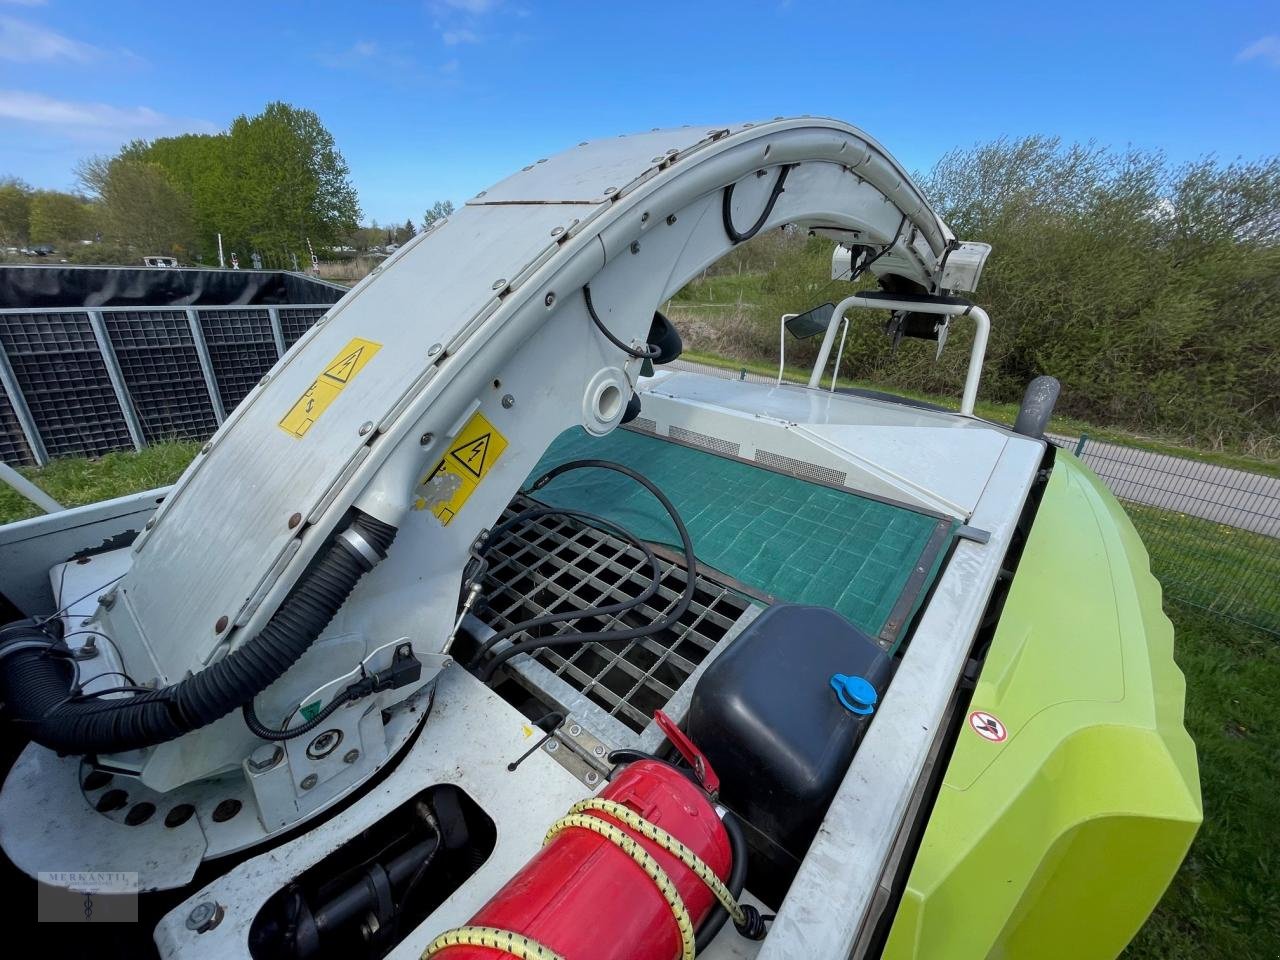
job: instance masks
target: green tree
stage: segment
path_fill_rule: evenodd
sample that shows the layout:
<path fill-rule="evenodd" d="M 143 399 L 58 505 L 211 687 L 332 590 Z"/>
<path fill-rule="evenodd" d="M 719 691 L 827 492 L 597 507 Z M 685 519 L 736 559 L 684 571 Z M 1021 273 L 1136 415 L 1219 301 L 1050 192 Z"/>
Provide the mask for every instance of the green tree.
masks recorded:
<path fill-rule="evenodd" d="M 92 238 L 94 231 L 94 208 L 85 197 L 59 191 L 41 190 L 34 193 L 31 200 L 29 226 L 30 240 L 35 243 L 66 244 Z"/>
<path fill-rule="evenodd" d="M 15 178 L 0 179 L 0 243 L 7 245 L 25 244 L 29 238 L 29 224 L 32 194 L 32 189 L 25 183 Z"/>
<path fill-rule="evenodd" d="M 430 208 L 424 213 L 423 222 L 423 230 L 429 230 L 437 222 L 450 216 L 454 213 L 454 206 L 451 201 L 447 200 L 434 202 Z"/>
<path fill-rule="evenodd" d="M 98 196 L 101 204 L 101 222 L 106 241 L 127 246 L 142 255 L 173 255 L 189 258 L 195 234 L 192 202 L 188 194 L 176 187 L 163 166 L 130 153 L 125 153 L 113 159 L 94 157 L 81 163 L 77 172 L 82 184 Z"/>

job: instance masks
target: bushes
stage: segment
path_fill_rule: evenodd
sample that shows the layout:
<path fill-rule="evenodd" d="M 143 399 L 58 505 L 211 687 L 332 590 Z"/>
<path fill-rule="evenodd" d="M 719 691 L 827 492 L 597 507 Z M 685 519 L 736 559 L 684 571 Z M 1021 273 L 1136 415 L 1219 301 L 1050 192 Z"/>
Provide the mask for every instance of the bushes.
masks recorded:
<path fill-rule="evenodd" d="M 1173 168 L 1157 153 L 1109 150 L 1092 145 L 1065 146 L 1051 137 L 996 142 L 947 154 L 918 182 L 960 239 L 987 241 L 994 248 L 975 298 L 991 312 L 993 326 L 981 392 L 991 400 L 1017 401 L 1030 378 L 1048 372 L 1063 382 L 1060 411 L 1093 422 L 1144 430 L 1210 447 L 1229 443 L 1268 457 L 1280 451 L 1280 159 L 1222 164 L 1210 159 Z M 831 244 L 777 233 L 732 252 L 728 273 L 750 264 L 766 271 L 736 319 L 732 339 L 749 351 L 743 358 L 776 361 L 778 316 L 849 294 L 850 284 L 828 282 Z M 857 315 L 841 372 L 850 376 L 931 393 L 959 393 L 972 337 L 967 322 L 957 320 L 942 360 L 934 363 L 934 343 L 903 341 L 896 355 L 870 316 Z M 817 343 L 788 344 L 789 359 L 811 362 Z M 679 300 L 700 300 L 696 283 Z M 699 319 L 715 326 L 716 314 L 703 311 Z"/>

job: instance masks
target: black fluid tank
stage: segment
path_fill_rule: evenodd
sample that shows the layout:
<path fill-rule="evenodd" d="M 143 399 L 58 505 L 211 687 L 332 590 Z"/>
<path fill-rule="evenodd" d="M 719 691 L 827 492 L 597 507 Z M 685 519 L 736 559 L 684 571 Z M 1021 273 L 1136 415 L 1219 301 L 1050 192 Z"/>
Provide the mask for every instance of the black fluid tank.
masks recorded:
<path fill-rule="evenodd" d="M 772 867 L 790 873 L 809 846 L 866 729 L 874 717 L 874 709 L 861 715 L 843 703 L 831 680 L 835 676 L 864 679 L 881 696 L 892 674 L 892 661 L 872 639 L 831 609 L 810 606 L 774 605 L 759 616 L 707 668 L 695 687 L 688 716 L 688 733 L 710 761 L 721 782 L 720 799 L 749 823 L 759 842 L 752 847 L 768 852 Z"/>

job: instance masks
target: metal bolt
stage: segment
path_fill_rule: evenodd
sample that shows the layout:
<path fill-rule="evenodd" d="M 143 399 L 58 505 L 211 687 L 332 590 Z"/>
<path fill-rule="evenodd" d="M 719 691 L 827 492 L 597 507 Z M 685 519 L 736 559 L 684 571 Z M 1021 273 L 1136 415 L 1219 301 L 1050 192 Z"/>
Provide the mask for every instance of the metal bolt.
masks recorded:
<path fill-rule="evenodd" d="M 549 308 L 553 306 L 557 297 L 554 292 L 548 292 L 544 298 L 544 305 Z"/>
<path fill-rule="evenodd" d="M 427 352 L 428 356 L 435 357 L 441 350 L 443 346 L 439 343 L 434 343 L 429 347 Z"/>
<path fill-rule="evenodd" d="M 203 933 L 215 927 L 222 920 L 224 909 L 218 904 L 212 901 L 203 901 L 195 906 L 188 915 L 186 922 L 187 928 L 198 933 Z"/>
<path fill-rule="evenodd" d="M 361 436 L 367 436 L 373 428 L 373 421 L 366 421 L 361 424 L 358 430 L 358 434 Z"/>
<path fill-rule="evenodd" d="M 301 523 L 302 515 L 298 512 L 296 512 L 290 516 L 287 524 L 289 529 L 294 529 Z"/>
<path fill-rule="evenodd" d="M 582 733 L 582 729 L 580 725 L 576 723 L 571 725 L 568 729 L 569 735 L 576 737 Z"/>
<path fill-rule="evenodd" d="M 302 790 L 306 791 L 312 789 L 318 782 L 318 777 L 315 773 L 305 776 L 300 784 Z"/>
<path fill-rule="evenodd" d="M 155 525 L 156 519 L 152 518 L 148 519 L 144 526 L 144 530 L 151 530 Z"/>
<path fill-rule="evenodd" d="M 633 241 L 630 246 L 630 251 L 633 255 L 639 253 L 641 248 L 639 241 Z"/>
<path fill-rule="evenodd" d="M 229 623 L 229 619 L 227 615 L 221 615 L 215 623 L 215 633 L 221 633 L 225 631 Z"/>
<path fill-rule="evenodd" d="M 599 777 L 597 773 L 593 771 L 589 771 L 586 775 L 585 779 L 589 785 L 593 785 L 598 782 Z"/>
<path fill-rule="evenodd" d="M 602 745 L 597 745 L 593 751 L 596 756 L 604 756 L 606 751 Z"/>
<path fill-rule="evenodd" d="M 201 450 L 201 454 L 208 454 L 212 448 L 212 443 L 208 442 L 202 446 Z"/>
<path fill-rule="evenodd" d="M 431 432 L 426 432 L 421 435 L 419 441 L 420 445 L 424 447 L 428 446 L 433 441 L 434 437 Z"/>
<path fill-rule="evenodd" d="M 550 235 L 553 237 L 557 237 L 564 232 L 564 228 L 561 226 L 556 226 L 551 230 Z"/>
<path fill-rule="evenodd" d="M 676 215 L 672 214 L 666 218 L 667 225 L 674 225 L 677 221 Z"/>
<path fill-rule="evenodd" d="M 515 404 L 515 400 L 514 396 L 510 394 L 505 394 L 501 400 L 501 404 L 504 409 L 511 409 Z"/>
<path fill-rule="evenodd" d="M 264 385 L 269 382 L 269 375 L 264 375 L 259 381 L 259 385 Z"/>
<path fill-rule="evenodd" d="M 656 156 L 651 158 L 651 162 L 656 163 L 661 163 L 665 158 L 662 156 Z"/>
<path fill-rule="evenodd" d="M 556 752 L 559 748 L 559 742 L 553 739 L 548 741 L 545 748 L 547 752 Z"/>
<path fill-rule="evenodd" d="M 490 287 L 494 290 L 500 290 L 507 286 L 507 280 L 504 278 L 496 279 Z"/>
<path fill-rule="evenodd" d="M 283 759 L 284 751 L 280 745 L 264 744 L 254 750 L 249 757 L 249 766 L 256 771 L 263 771 L 271 769 Z"/>
<path fill-rule="evenodd" d="M 603 191 L 604 195 L 609 196 L 614 194 L 617 192 L 617 188 L 613 186 L 609 186 Z"/>
<path fill-rule="evenodd" d="M 343 762 L 347 764 L 353 764 L 359 759 L 360 753 L 358 749 L 351 749 L 343 757 Z"/>
<path fill-rule="evenodd" d="M 647 223 L 650 218 L 650 214 L 646 211 L 646 212 L 642 213 L 641 219 L 641 223 Z"/>

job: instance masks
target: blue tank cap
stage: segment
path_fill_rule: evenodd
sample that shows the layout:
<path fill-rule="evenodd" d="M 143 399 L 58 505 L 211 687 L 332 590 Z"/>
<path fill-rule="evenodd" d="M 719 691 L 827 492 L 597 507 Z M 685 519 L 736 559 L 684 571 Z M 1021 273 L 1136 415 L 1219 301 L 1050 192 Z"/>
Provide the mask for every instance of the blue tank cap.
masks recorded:
<path fill-rule="evenodd" d="M 835 690 L 842 705 L 852 713 L 863 716 L 872 714 L 879 697 L 875 688 L 866 678 L 859 676 L 848 676 L 837 673 L 830 678 L 830 685 Z"/>

